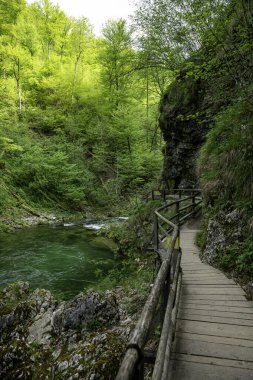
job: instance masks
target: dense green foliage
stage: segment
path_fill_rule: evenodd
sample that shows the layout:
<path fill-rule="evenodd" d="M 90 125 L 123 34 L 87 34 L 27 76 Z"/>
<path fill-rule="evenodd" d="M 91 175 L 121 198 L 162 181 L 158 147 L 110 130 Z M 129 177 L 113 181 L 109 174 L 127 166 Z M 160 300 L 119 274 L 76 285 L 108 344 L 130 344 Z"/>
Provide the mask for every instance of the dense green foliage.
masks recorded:
<path fill-rule="evenodd" d="M 54 208 L 83 211 L 90 207 L 105 207 L 109 209 L 130 197 L 137 189 L 141 190 L 145 184 L 156 179 L 159 174 L 161 165 L 160 140 L 157 127 L 157 104 L 159 100 L 154 79 L 148 86 L 146 68 L 140 69 L 138 63 L 140 54 L 134 50 L 132 38 L 133 33 L 124 20 L 109 20 L 103 29 L 103 36 L 96 39 L 86 18 L 74 19 L 69 18 L 48 0 L 42 0 L 29 5 L 20 0 L 13 0 L 9 2 L 2 1 L 0 5 L 0 52 L 1 56 L 0 65 L 0 214 L 5 215 L 23 207 L 27 209 Z"/>

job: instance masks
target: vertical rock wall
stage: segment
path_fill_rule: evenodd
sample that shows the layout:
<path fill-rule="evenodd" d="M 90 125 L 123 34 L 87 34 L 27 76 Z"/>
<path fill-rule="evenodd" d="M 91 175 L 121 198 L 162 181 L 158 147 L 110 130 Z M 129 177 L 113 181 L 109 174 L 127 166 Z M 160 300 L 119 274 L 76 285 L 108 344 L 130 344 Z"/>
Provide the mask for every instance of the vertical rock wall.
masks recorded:
<path fill-rule="evenodd" d="M 205 119 L 206 115 L 203 106 L 203 100 L 205 92 L 205 87 L 203 82 L 199 81 L 195 81 L 191 78 L 179 77 L 172 84 L 163 97 L 160 106 L 160 126 L 166 143 L 163 179 L 170 182 L 173 187 L 190 188 L 197 187 L 198 183 L 196 172 L 196 157 L 200 147 L 204 142 L 207 131 L 207 125 Z"/>

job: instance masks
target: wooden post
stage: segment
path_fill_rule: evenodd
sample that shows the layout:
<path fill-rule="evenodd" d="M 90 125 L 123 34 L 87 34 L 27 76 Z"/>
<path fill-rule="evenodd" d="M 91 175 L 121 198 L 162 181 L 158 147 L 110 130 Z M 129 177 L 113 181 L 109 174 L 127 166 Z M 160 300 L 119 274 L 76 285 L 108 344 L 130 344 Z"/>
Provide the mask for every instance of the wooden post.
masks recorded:
<path fill-rule="evenodd" d="M 165 203 L 166 201 L 166 193 L 164 188 L 163 190 L 163 199 Z"/>
<path fill-rule="evenodd" d="M 178 200 L 176 203 L 176 215 L 177 215 L 176 220 L 176 224 L 179 228 L 180 222 L 180 206 L 179 208 L 180 203 Z"/>
<path fill-rule="evenodd" d="M 178 227 L 178 246 L 180 246 L 180 200 L 176 203 L 176 215 L 177 213 L 176 223 Z M 180 197 L 181 199 L 181 189 L 180 191 Z"/>
<path fill-rule="evenodd" d="M 158 236 L 159 232 L 158 229 L 158 217 L 155 213 L 154 218 L 154 250 L 157 251 L 159 247 L 159 243 Z"/>
<path fill-rule="evenodd" d="M 195 211 L 195 190 L 193 190 L 192 193 L 192 212 L 194 215 Z"/>
<path fill-rule="evenodd" d="M 135 371 L 134 375 L 133 380 L 143 380 L 144 378 L 144 358 L 142 358 L 139 363 L 138 363 L 136 368 Z"/>
<path fill-rule="evenodd" d="M 166 281 L 165 281 L 162 293 L 162 298 L 161 313 L 160 320 L 161 330 L 164 322 L 164 317 L 166 312 L 169 295 L 170 287 L 170 278 L 171 266 L 170 266 L 168 271 L 168 275 Z"/>

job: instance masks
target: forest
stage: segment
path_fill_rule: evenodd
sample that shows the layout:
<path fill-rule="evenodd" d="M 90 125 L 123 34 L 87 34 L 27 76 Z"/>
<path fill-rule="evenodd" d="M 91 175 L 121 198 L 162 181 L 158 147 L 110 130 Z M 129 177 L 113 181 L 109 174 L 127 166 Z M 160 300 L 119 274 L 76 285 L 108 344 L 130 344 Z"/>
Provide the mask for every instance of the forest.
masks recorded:
<path fill-rule="evenodd" d="M 101 288 L 89 289 L 66 301 L 44 289 L 30 289 L 27 282 L 12 284 L 0 292 L 0 342 L 4 344 L 0 354 L 0 372 L 13 378 L 36 379 L 114 379 L 126 348 L 126 343 L 152 287 L 157 269 L 157 252 L 152 252 L 153 212 L 162 202 L 148 198 L 152 190 L 200 189 L 203 201 L 202 214 L 196 239 L 202 260 L 220 270 L 243 287 L 249 297 L 253 298 L 253 201 L 253 0 L 137 0 L 131 20 L 110 19 L 104 24 L 101 37 L 96 37 L 89 19 L 69 17 L 49 0 L 39 0 L 29 4 L 24 0 L 0 0 L 0 229 L 2 241 L 13 243 L 17 228 L 25 226 L 24 217 L 31 216 L 54 215 L 57 221 L 81 220 L 91 217 L 129 216 L 127 223 L 109 227 L 94 239 L 109 238 L 117 244 L 113 255 L 120 261 L 120 267 L 111 261 L 113 268 L 105 278 Z M 74 277 L 70 270 L 75 257 L 70 246 L 85 237 L 82 223 L 77 230 L 57 231 L 68 258 L 67 288 Z M 85 250 L 80 244 L 77 271 L 83 284 L 82 260 Z M 103 271 L 98 267 L 90 275 L 98 283 Z M 46 252 L 50 234 L 45 229 L 43 240 Z M 55 266 L 54 257 L 49 253 L 49 266 Z M 62 245 L 57 264 L 64 261 Z M 27 227 L 26 232 L 44 231 Z M 155 340 L 160 336 L 159 327 L 155 332 Z M 5 255 L 10 262 L 6 247 L 2 247 Z M 26 266 L 32 266 L 28 256 Z M 87 307 L 92 312 L 84 314 Z M 222 297 L 219 306 L 224 307 Z"/>
<path fill-rule="evenodd" d="M 138 191 L 146 193 L 149 185 L 159 177 L 162 161 L 161 148 L 162 140 L 157 121 L 157 111 L 159 99 L 170 79 L 170 72 L 167 68 L 147 67 L 143 53 L 135 47 L 132 27 L 123 19 L 107 21 L 103 28 L 103 36 L 98 38 L 93 35 L 92 27 L 86 18 L 74 19 L 66 16 L 63 11 L 48 0 L 39 1 L 29 5 L 23 0 L 2 1 L 0 5 L 1 13 L 0 47 L 1 51 L 0 97 L 1 101 L 0 132 L 1 156 L 0 213 L 11 220 L 24 211 L 45 210 L 63 210 L 84 212 L 90 209 L 106 209 L 113 213 L 113 208 L 124 208 L 127 200 Z"/>

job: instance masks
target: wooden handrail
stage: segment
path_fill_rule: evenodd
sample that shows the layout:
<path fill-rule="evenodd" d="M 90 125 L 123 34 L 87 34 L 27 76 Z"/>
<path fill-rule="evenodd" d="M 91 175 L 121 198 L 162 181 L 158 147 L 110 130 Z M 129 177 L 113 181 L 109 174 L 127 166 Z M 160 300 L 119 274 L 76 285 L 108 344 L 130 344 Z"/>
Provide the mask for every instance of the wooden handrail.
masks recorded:
<path fill-rule="evenodd" d="M 146 344 L 157 313 L 157 308 L 160 303 L 162 316 L 162 329 L 160 341 L 157 353 L 153 353 L 153 357 L 156 358 L 152 378 L 152 380 L 167 379 L 168 371 L 168 364 L 172 342 L 175 330 L 176 317 L 181 285 L 181 250 L 179 246 L 175 249 L 176 241 L 179 245 L 180 232 L 179 228 L 183 221 L 196 213 L 196 209 L 201 203 L 200 199 L 196 202 L 197 197 L 201 191 L 191 189 L 192 195 L 181 197 L 156 209 L 154 214 L 155 218 L 154 225 L 154 249 L 159 255 L 161 265 L 150 294 L 145 304 L 138 322 L 133 332 L 130 340 L 127 346 L 126 352 L 116 378 L 116 380 L 121 380 L 144 379 L 144 365 L 148 360 L 148 356 L 145 351 L 145 344 Z M 176 214 L 171 217 L 167 217 L 161 214 L 169 209 L 176 204 Z M 190 201 L 190 204 L 180 208 L 181 203 Z M 192 210 L 186 215 L 181 214 L 190 208 Z M 177 219 L 175 224 L 171 221 Z M 163 227 L 159 221 L 166 225 Z M 172 235 L 169 235 L 169 231 L 172 231 Z"/>

